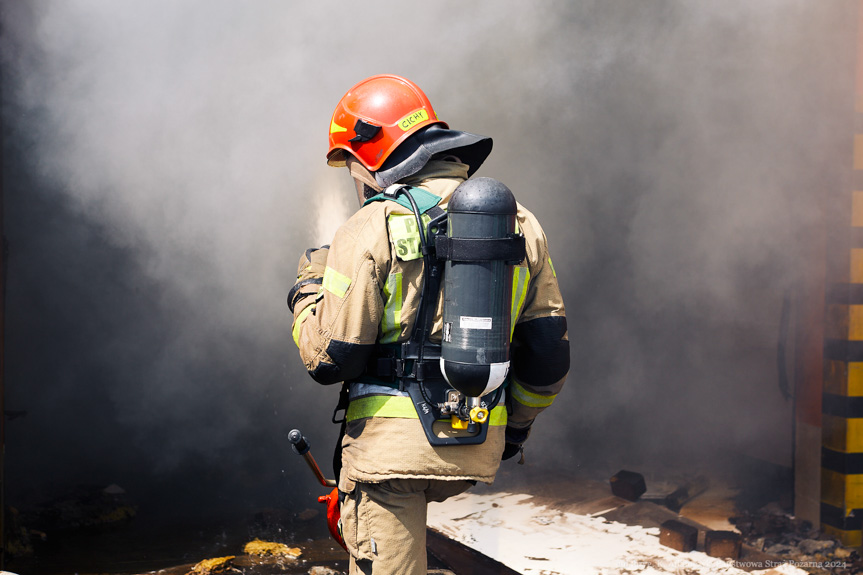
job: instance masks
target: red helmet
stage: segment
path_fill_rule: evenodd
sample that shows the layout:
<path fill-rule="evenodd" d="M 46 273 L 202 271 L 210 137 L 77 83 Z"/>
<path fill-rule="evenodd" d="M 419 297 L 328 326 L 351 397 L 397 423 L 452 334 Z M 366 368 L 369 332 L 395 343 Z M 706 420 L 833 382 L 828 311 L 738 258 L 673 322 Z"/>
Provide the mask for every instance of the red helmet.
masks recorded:
<path fill-rule="evenodd" d="M 373 172 L 379 169 L 392 152 L 408 137 L 422 128 L 436 124 L 448 128 L 447 124 L 438 119 L 427 97 L 417 85 L 404 78 L 393 75 L 377 75 L 366 79 L 355 85 L 342 97 L 333 114 L 329 131 L 329 150 L 327 156 L 328 164 L 334 166 L 344 166 L 346 152 L 353 154 L 366 168 Z"/>

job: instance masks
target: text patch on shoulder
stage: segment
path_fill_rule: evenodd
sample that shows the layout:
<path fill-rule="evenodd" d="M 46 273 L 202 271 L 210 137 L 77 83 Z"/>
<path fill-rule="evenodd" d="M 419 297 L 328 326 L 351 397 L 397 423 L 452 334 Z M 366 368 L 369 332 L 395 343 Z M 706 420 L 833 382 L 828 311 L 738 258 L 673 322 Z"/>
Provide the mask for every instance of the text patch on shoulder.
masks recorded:
<path fill-rule="evenodd" d="M 407 215 L 403 214 L 392 214 L 388 216 L 388 225 L 390 232 L 390 236 L 395 252 L 397 258 L 403 261 L 411 261 L 422 257 L 420 246 L 420 237 L 415 216 L 412 214 Z M 425 214 L 421 218 L 425 226 L 430 220 Z"/>

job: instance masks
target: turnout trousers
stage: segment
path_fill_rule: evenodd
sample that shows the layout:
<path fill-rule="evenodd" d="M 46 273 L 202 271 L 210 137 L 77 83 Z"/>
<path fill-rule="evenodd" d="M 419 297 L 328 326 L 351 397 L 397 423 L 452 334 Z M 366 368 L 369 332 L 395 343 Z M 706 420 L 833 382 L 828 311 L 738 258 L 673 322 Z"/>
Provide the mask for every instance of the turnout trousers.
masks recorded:
<path fill-rule="evenodd" d="M 343 536 L 350 554 L 350 575 L 427 575 L 426 537 L 427 503 L 440 502 L 466 491 L 474 482 L 461 480 L 423 479 L 392 479 L 379 483 L 356 483 L 352 491 L 347 494 L 341 508 Z"/>

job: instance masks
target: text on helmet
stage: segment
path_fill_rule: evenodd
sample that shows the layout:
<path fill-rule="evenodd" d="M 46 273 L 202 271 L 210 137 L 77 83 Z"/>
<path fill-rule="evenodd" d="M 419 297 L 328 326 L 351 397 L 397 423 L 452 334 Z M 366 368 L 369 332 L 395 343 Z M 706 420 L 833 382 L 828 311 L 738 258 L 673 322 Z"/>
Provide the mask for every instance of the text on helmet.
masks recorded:
<path fill-rule="evenodd" d="M 399 120 L 398 125 L 403 131 L 407 131 L 418 124 L 429 120 L 429 113 L 424 109 L 419 109 L 410 113 Z"/>

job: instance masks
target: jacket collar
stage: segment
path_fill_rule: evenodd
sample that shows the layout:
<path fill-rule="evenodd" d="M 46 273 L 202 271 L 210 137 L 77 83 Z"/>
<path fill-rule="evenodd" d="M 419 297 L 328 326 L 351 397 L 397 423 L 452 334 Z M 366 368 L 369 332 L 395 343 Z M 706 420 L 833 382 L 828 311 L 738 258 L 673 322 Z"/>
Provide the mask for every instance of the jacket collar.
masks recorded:
<path fill-rule="evenodd" d="M 413 175 L 403 179 L 401 183 L 415 186 L 424 184 L 429 180 L 446 179 L 455 180 L 457 185 L 468 178 L 468 174 L 469 166 L 465 164 L 456 162 L 441 160 L 432 160 L 425 165 L 423 169 Z"/>

